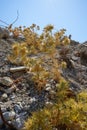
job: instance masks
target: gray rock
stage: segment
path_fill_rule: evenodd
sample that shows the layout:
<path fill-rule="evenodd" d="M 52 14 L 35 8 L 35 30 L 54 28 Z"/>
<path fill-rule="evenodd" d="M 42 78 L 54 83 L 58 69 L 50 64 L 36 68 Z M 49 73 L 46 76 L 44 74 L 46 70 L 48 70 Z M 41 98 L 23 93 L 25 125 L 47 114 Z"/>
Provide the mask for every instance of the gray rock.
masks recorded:
<path fill-rule="evenodd" d="M 30 107 L 30 105 L 27 106 L 26 104 L 23 108 L 24 111 L 29 111 Z"/>
<path fill-rule="evenodd" d="M 45 105 L 47 106 L 45 107 L 49 107 L 49 108 L 53 106 L 53 103 L 51 102 L 46 101 Z"/>
<path fill-rule="evenodd" d="M 12 122 L 16 128 L 20 129 L 23 128 L 24 122 L 23 118 L 17 118 L 16 120 Z"/>
<path fill-rule="evenodd" d="M 10 98 L 12 100 L 14 100 L 16 96 L 15 95 L 11 95 Z"/>
<path fill-rule="evenodd" d="M 3 28 L 0 27 L 0 39 L 4 38 L 8 38 L 9 36 L 9 31 L 7 29 Z"/>
<path fill-rule="evenodd" d="M 9 112 L 7 112 L 3 113 L 4 118 L 7 120 L 13 120 L 15 117 L 16 113 L 13 111 Z"/>
<path fill-rule="evenodd" d="M 45 90 L 48 92 L 52 90 L 51 87 L 47 87 Z"/>
<path fill-rule="evenodd" d="M 22 107 L 20 105 L 16 104 L 14 105 L 14 109 L 16 113 L 20 113 L 22 111 Z"/>
<path fill-rule="evenodd" d="M 30 104 L 36 101 L 35 97 L 32 98 L 31 97 L 29 102 Z"/>
<path fill-rule="evenodd" d="M 4 93 L 1 98 L 3 100 L 1 101 L 6 101 L 8 97 L 9 96 L 5 93 Z"/>
<path fill-rule="evenodd" d="M 13 86 L 9 88 L 5 91 L 8 95 L 9 94 L 16 91 L 16 85 L 12 85 Z"/>
<path fill-rule="evenodd" d="M 71 60 L 77 61 L 78 59 L 78 57 L 74 56 L 70 57 L 73 59 Z"/>
<path fill-rule="evenodd" d="M 0 117 L 0 126 L 4 125 L 3 124 L 3 122 Z"/>
<path fill-rule="evenodd" d="M 79 49 L 78 49 L 80 54 L 81 62 L 81 64 L 86 65 L 87 65 L 87 44 L 81 44 L 80 46 L 79 44 Z"/>
<path fill-rule="evenodd" d="M 3 115 L 6 121 L 10 121 L 14 119 L 16 115 L 14 111 L 10 111 L 12 112 L 4 112 Z M 0 116 L 0 127 L 3 123 L 3 122 Z"/>
<path fill-rule="evenodd" d="M 3 105 L 2 110 L 3 113 L 7 111 L 7 110 Z"/>
<path fill-rule="evenodd" d="M 48 82 L 46 85 L 46 89 L 48 87 L 52 87 L 51 86 Z"/>
<path fill-rule="evenodd" d="M 0 83 L 6 86 L 10 86 L 13 82 L 13 80 L 9 77 L 0 77 Z"/>
<path fill-rule="evenodd" d="M 54 90 L 52 90 L 48 93 L 53 96 L 57 94 L 56 93 Z"/>

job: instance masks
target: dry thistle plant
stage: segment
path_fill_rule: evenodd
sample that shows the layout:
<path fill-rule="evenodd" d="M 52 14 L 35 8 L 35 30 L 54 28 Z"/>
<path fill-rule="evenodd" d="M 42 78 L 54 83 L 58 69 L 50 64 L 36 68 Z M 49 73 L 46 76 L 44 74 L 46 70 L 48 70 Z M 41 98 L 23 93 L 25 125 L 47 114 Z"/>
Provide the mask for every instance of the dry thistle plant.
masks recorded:
<path fill-rule="evenodd" d="M 69 84 L 63 79 L 61 79 L 59 84 L 57 84 L 58 91 L 57 92 L 56 103 L 53 104 L 50 110 L 50 107 L 45 107 L 45 108 L 33 113 L 32 117 L 28 118 L 28 119 L 25 123 L 25 130 L 42 130 L 46 130 L 47 127 L 47 130 L 51 130 L 55 129 L 60 130 L 86 130 L 87 128 L 87 92 L 80 92 L 76 95 L 73 95 L 73 92 L 69 90 Z"/>
<path fill-rule="evenodd" d="M 25 38 L 25 42 L 19 43 L 15 43 L 12 47 L 12 51 L 13 49 L 12 55 L 8 57 L 10 61 L 16 64 L 21 64 L 25 66 L 29 67 L 29 71 L 34 73 L 32 80 L 36 83 L 36 87 L 40 92 L 43 88 L 44 89 L 46 82 L 47 84 L 48 79 L 53 79 L 57 82 L 56 86 L 57 90 L 55 98 L 56 101 L 52 106 L 50 110 L 49 107 L 44 107 L 44 109 L 38 111 L 33 113 L 32 117 L 29 118 L 25 123 L 25 130 L 51 130 L 55 129 L 60 130 L 87 130 L 87 92 L 80 92 L 76 95 L 73 91 L 69 89 L 69 84 L 62 77 L 59 71 L 60 67 L 63 69 L 66 68 L 66 64 L 63 60 L 60 64 L 58 61 L 55 57 L 56 52 L 57 54 L 56 47 L 59 45 L 63 46 L 63 49 L 70 43 L 70 41 L 65 34 L 66 29 L 62 29 L 58 32 L 53 33 L 53 28 L 55 28 L 51 25 L 46 26 L 43 30 L 42 34 L 38 35 L 35 31 L 39 30 L 39 26 L 37 26 L 33 24 L 28 28 L 24 27 L 21 31 Z M 44 54 L 43 57 L 35 58 L 37 59 L 30 57 L 33 55 L 39 55 Z M 63 51 L 61 53 L 63 56 L 68 53 L 66 49 L 64 53 Z M 46 62 L 45 64 L 46 59 L 51 59 Z"/>
<path fill-rule="evenodd" d="M 64 35 L 65 31 L 64 29 L 59 31 L 59 35 L 57 32 L 58 35 L 52 33 L 52 31 L 54 27 L 51 25 L 46 26 L 43 30 L 42 34 L 38 35 L 36 32 L 39 30 L 39 26 L 32 24 L 30 27 L 26 28 L 27 27 L 21 28 L 23 27 L 16 28 L 17 33 L 18 32 L 20 32 L 24 35 L 25 39 L 25 42 L 20 43 L 16 43 L 12 46 L 12 50 L 13 50 L 11 55 L 7 58 L 13 63 L 26 66 L 29 67 L 29 70 L 34 73 L 33 79 L 36 83 L 38 87 L 38 88 L 42 88 L 43 85 L 44 87 L 46 83 L 49 76 L 58 82 L 58 81 L 60 78 L 61 77 L 59 71 L 58 72 L 59 66 L 57 60 L 55 58 L 56 52 L 57 54 L 56 48 L 57 44 L 58 44 L 56 40 L 59 39 L 61 44 L 65 42 L 65 43 L 68 42 L 67 44 L 70 42 L 67 40 L 67 36 L 65 39 Z M 52 60 L 52 64 L 50 64 L 51 68 L 51 71 L 47 71 L 43 66 L 45 59 L 46 56 Z M 36 55 L 40 53 L 41 55 L 42 53 L 44 54 L 43 58 L 40 58 L 34 59 L 30 56 L 32 55 Z M 49 68 L 49 64 L 48 62 L 48 66 Z M 64 40 L 61 40 L 62 39 Z"/>

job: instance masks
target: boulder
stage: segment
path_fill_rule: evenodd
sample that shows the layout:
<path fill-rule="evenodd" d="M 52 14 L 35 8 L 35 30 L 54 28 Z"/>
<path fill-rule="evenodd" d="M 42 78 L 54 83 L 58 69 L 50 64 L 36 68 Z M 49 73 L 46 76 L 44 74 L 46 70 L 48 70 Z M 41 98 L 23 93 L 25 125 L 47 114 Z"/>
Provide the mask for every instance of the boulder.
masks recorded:
<path fill-rule="evenodd" d="M 8 29 L 4 28 L 1 28 L 0 26 L 0 39 L 7 39 L 9 37 L 9 33 Z"/>
<path fill-rule="evenodd" d="M 82 66 L 83 65 L 87 65 L 87 43 L 83 44 L 81 44 L 79 48 L 80 58 Z"/>

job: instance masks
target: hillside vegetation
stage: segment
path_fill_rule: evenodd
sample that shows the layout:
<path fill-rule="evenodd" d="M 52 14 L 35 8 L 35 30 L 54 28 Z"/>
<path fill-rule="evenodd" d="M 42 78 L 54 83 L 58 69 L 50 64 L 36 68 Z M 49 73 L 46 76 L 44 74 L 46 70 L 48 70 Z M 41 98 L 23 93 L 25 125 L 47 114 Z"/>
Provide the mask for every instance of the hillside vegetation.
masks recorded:
<path fill-rule="evenodd" d="M 64 70 L 73 66 L 72 62 L 68 62 L 67 56 L 70 52 L 70 47 L 71 39 L 65 35 L 66 30 L 64 29 L 59 30 L 58 32 L 54 32 L 54 28 L 53 25 L 48 25 L 44 28 L 42 33 L 40 35 L 38 32 L 40 28 L 40 27 L 34 24 L 32 24 L 29 28 L 25 27 L 13 28 L 15 29 L 9 28 L 9 30 L 13 35 L 14 38 L 22 37 L 22 38 L 21 42 L 17 42 L 12 45 L 12 49 L 11 53 L 7 57 L 9 61 L 13 64 L 15 64 L 18 66 L 25 66 L 26 68 L 27 73 L 31 73 L 32 75 L 30 80 L 34 83 L 34 85 L 39 93 L 46 89 L 46 85 L 50 82 L 48 81 L 54 81 L 54 85 L 55 91 L 54 91 L 50 94 L 50 98 L 52 102 L 45 105 L 43 109 L 38 110 L 32 113 L 32 116 L 27 119 L 24 124 L 24 130 L 87 130 L 87 93 L 86 89 L 81 91 L 76 91 L 72 90 L 69 83 L 67 79 L 64 78 L 63 73 Z"/>

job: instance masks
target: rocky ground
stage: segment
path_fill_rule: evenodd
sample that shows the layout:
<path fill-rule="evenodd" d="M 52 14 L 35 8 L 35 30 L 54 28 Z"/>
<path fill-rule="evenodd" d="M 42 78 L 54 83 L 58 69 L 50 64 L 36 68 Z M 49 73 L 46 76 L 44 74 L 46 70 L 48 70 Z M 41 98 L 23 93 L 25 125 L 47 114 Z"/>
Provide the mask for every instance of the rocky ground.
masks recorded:
<path fill-rule="evenodd" d="M 2 36 L 0 38 L 0 106 L 2 110 L 4 117 L 8 122 L 10 122 L 19 129 L 23 127 L 24 122 L 28 117 L 32 115 L 32 112 L 36 110 L 44 107 L 44 105 L 47 105 L 52 103 L 51 95 L 55 92 L 55 82 L 52 80 L 47 83 L 44 90 L 43 91 L 39 93 L 32 82 L 31 83 L 30 77 L 31 75 L 25 71 L 15 72 L 15 73 L 10 71 L 11 68 L 17 67 L 17 65 L 12 64 L 8 61 L 7 56 L 11 51 L 11 47 L 14 42 L 17 41 L 19 42 L 24 39 L 21 38 L 15 39 L 11 37 L 6 38 Z M 62 47 L 59 47 L 57 48 L 61 55 L 56 56 L 55 58 L 61 59 L 67 62 L 67 67 L 66 69 L 61 71 L 61 74 L 70 82 L 70 86 L 72 90 L 77 91 L 81 91 L 79 90 L 87 88 L 87 42 L 81 44 L 78 42 L 71 40 L 71 45 L 69 46 L 68 47 L 69 50 L 65 57 L 61 53 Z M 0 116 L 0 130 L 4 130 L 7 128 L 3 127 L 3 122 Z"/>

